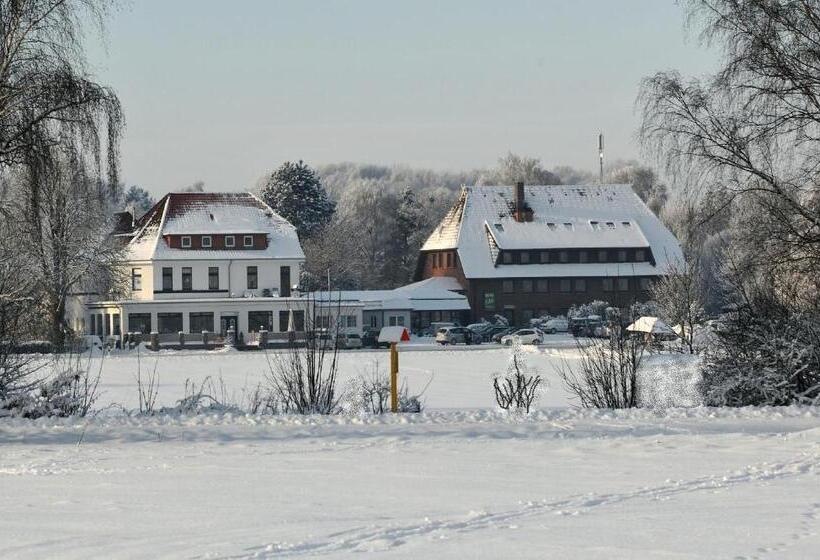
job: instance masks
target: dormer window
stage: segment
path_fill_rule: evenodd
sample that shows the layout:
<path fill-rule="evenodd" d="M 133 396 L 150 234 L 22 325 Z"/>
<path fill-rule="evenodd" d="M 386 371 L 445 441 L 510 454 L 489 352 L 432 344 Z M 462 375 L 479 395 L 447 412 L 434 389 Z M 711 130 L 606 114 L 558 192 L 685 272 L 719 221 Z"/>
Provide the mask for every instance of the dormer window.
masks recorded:
<path fill-rule="evenodd" d="M 572 231 L 573 229 L 573 224 L 568 222 L 563 224 L 565 229 L 569 231 Z"/>
<path fill-rule="evenodd" d="M 504 230 L 504 228 L 502 224 L 500 223 L 495 223 L 494 226 L 499 232 L 503 232 Z"/>
<path fill-rule="evenodd" d="M 231 248 L 235 247 L 235 236 L 231 235 L 226 235 L 225 238 L 225 247 L 227 248 Z"/>
<path fill-rule="evenodd" d="M 253 236 L 251 235 L 245 235 L 243 239 L 243 246 L 246 248 L 253 247 Z"/>
<path fill-rule="evenodd" d="M 189 236 L 182 236 L 181 239 L 181 247 L 184 248 L 190 248 L 191 246 L 191 237 Z"/>
<path fill-rule="evenodd" d="M 591 221 L 590 224 L 592 229 L 594 230 L 598 230 L 600 229 L 600 225 L 598 221 Z"/>
<path fill-rule="evenodd" d="M 623 221 L 622 224 L 625 227 L 631 227 L 631 223 L 628 221 Z"/>
<path fill-rule="evenodd" d="M 212 240 L 211 236 L 202 236 L 201 242 L 201 246 L 204 248 L 211 248 L 212 246 Z"/>
<path fill-rule="evenodd" d="M 615 229 L 615 227 L 616 227 L 614 222 L 606 222 L 607 227 L 610 229 Z"/>
<path fill-rule="evenodd" d="M 557 228 L 556 224 L 551 222 L 546 223 L 548 227 L 551 231 L 555 231 Z"/>

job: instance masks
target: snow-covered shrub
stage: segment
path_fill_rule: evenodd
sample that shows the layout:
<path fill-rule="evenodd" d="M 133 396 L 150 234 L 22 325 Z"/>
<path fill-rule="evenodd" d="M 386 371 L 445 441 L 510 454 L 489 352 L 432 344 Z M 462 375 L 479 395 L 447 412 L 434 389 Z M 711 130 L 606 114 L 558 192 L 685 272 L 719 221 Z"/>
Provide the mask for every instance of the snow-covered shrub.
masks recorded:
<path fill-rule="evenodd" d="M 344 411 L 353 414 L 382 414 L 390 412 L 390 378 L 389 373 L 380 371 L 378 362 L 374 362 L 370 373 L 359 375 L 350 380 L 342 406 Z M 398 412 L 407 413 L 418 413 L 422 411 L 423 406 L 420 395 L 410 395 L 407 383 L 403 382 L 398 389 Z"/>
<path fill-rule="evenodd" d="M 700 388 L 706 404 L 716 406 L 820 404 L 820 316 L 790 312 L 770 302 L 764 306 L 758 302 L 753 306 L 742 307 L 723 319 L 716 330 L 716 342 L 706 351 Z"/>
<path fill-rule="evenodd" d="M 493 379 L 493 385 L 496 401 L 501 409 L 528 413 L 539 395 L 539 389 L 543 380 L 536 370 L 528 365 L 519 342 L 514 341 L 510 351 L 510 357 L 506 371 L 502 374 L 494 374 Z"/>
<path fill-rule="evenodd" d="M 618 324 L 613 324 L 610 329 L 610 336 L 606 339 L 592 339 L 586 344 L 578 342 L 577 349 L 581 356 L 580 364 L 576 367 L 565 361 L 559 373 L 568 391 L 576 396 L 584 408 L 632 408 L 638 406 L 638 371 L 644 354 L 645 346 L 643 336 L 633 336 Z"/>
<path fill-rule="evenodd" d="M 242 411 L 238 405 L 230 402 L 226 385 L 221 377 L 215 382 L 209 375 L 199 384 L 189 378 L 185 382 L 184 395 L 173 408 L 161 408 L 160 413 L 165 414 L 171 413 L 178 414 L 196 414 L 214 412 L 232 412 L 241 413 Z"/>
<path fill-rule="evenodd" d="M 675 352 L 671 353 L 651 354 L 642 361 L 638 374 L 638 406 L 647 408 L 662 409 L 674 407 L 693 407 L 701 405 L 703 401 L 699 391 L 701 360 L 701 356 L 684 353 Z"/>
<path fill-rule="evenodd" d="M 606 317 L 608 308 L 610 307 L 610 303 L 600 300 L 596 300 L 585 304 L 571 306 L 567 314 L 567 318 L 586 317 L 592 315 L 597 315 L 601 317 Z"/>
<path fill-rule="evenodd" d="M 17 392 L 0 403 L 0 411 L 8 415 L 29 418 L 52 417 L 85 416 L 90 412 L 98 397 L 97 389 L 100 381 L 100 373 L 92 374 L 90 370 L 90 361 L 82 362 L 80 356 L 70 354 L 63 356 L 59 356 L 54 363 L 54 375 L 40 383 L 35 390 Z"/>

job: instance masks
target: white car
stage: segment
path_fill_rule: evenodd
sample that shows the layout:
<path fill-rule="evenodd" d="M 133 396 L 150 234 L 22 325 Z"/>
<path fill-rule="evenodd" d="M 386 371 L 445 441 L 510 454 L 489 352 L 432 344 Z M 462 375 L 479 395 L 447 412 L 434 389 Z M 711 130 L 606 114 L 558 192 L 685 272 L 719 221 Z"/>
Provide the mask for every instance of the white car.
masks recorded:
<path fill-rule="evenodd" d="M 514 341 L 523 344 L 531 344 L 536 345 L 543 342 L 544 336 L 540 330 L 532 328 L 525 329 L 521 329 L 511 334 L 505 336 L 501 338 L 501 343 L 505 345 L 512 345 Z"/>
<path fill-rule="evenodd" d="M 547 321 L 543 324 L 542 329 L 548 334 L 553 334 L 559 332 L 567 332 L 569 329 L 568 320 L 561 318 L 554 318 Z"/>

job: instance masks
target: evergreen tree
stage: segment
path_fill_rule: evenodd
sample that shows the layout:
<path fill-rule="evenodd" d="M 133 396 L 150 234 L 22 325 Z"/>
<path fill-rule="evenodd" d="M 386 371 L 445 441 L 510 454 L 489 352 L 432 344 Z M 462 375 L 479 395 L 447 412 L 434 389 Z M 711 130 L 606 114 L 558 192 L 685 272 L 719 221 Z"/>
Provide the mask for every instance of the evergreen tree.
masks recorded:
<path fill-rule="evenodd" d="M 148 192 L 148 191 L 136 185 L 132 185 L 126 193 L 124 199 L 124 203 L 126 207 L 133 206 L 133 213 L 135 218 L 139 218 L 146 212 L 154 206 L 155 201 Z"/>
<path fill-rule="evenodd" d="M 296 163 L 286 162 L 271 174 L 261 191 L 261 197 L 269 206 L 295 226 L 300 239 L 310 238 L 329 222 L 335 211 L 335 203 L 330 200 L 316 172 L 300 160 Z"/>

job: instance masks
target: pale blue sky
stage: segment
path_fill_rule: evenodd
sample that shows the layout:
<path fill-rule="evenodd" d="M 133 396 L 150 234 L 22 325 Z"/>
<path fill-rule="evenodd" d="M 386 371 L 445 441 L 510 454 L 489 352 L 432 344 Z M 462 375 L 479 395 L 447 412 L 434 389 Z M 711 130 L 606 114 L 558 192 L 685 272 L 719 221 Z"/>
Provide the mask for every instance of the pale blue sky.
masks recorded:
<path fill-rule="evenodd" d="M 456 169 L 490 166 L 507 150 L 540 158 L 547 166 L 566 164 L 593 169 L 597 163 L 596 141 L 599 128 L 605 132 L 608 158 L 636 157 L 634 103 L 640 78 L 661 69 L 677 68 L 688 74 L 702 74 L 712 67 L 716 56 L 685 37 L 683 11 L 672 0 L 460 1 L 254 1 L 134 0 L 110 18 L 106 49 L 90 40 L 91 67 L 100 80 L 114 87 L 123 102 L 127 123 L 122 155 L 124 180 L 159 194 L 203 179 L 208 190 L 251 188 L 259 177 L 285 160 L 301 158 L 312 164 L 349 161 Z"/>

